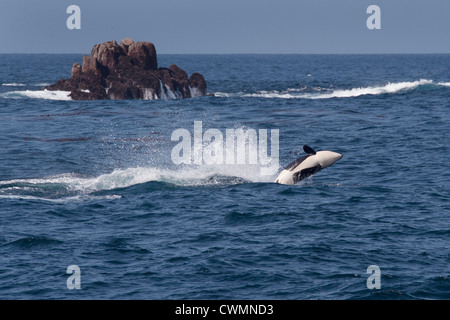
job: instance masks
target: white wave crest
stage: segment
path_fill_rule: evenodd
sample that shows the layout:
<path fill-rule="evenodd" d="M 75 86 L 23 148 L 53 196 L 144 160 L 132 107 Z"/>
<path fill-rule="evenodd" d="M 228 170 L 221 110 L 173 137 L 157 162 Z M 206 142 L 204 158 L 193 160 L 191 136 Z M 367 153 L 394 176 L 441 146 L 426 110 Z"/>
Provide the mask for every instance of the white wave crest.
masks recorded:
<path fill-rule="evenodd" d="M 3 83 L 2 86 L 11 87 L 21 87 L 26 86 L 26 84 L 18 83 Z"/>
<path fill-rule="evenodd" d="M 448 87 L 450 87 L 450 82 L 439 82 L 438 85 Z"/>
<path fill-rule="evenodd" d="M 275 98 L 282 99 L 318 99 L 345 98 L 356 97 L 366 95 L 371 95 L 392 94 L 412 90 L 420 86 L 425 85 L 433 84 L 433 80 L 421 79 L 417 81 L 406 82 L 388 83 L 384 85 L 378 86 L 361 87 L 349 89 L 340 89 L 332 90 L 325 88 L 318 87 L 312 88 L 308 88 L 304 87 L 300 88 L 291 88 L 281 91 L 276 90 L 270 91 L 259 91 L 255 93 L 234 93 L 236 94 L 218 92 L 214 94 L 218 97 L 232 97 L 234 96 L 247 97 L 266 98 L 271 99 Z M 450 83 L 439 83 L 437 84 L 446 86 Z M 313 92 L 304 93 L 309 90 Z"/>
<path fill-rule="evenodd" d="M 395 93 L 407 90 L 411 90 L 416 88 L 422 85 L 430 84 L 434 81 L 422 79 L 418 81 L 408 82 L 389 83 L 383 86 L 373 87 L 358 88 L 354 88 L 349 90 L 336 90 L 330 93 L 313 95 L 308 98 L 313 99 L 317 99 L 340 98 L 355 97 L 365 95 L 377 95 L 391 93 Z"/>
<path fill-rule="evenodd" d="M 40 90 L 32 91 L 34 90 L 15 91 L 7 92 L 1 95 L 7 98 L 17 98 L 15 99 L 22 98 L 40 99 L 51 100 L 58 100 L 65 101 L 72 100 L 70 96 L 69 97 L 70 91 L 51 91 L 46 89 L 44 90 Z"/>
<path fill-rule="evenodd" d="M 227 98 L 235 96 L 243 95 L 243 93 L 237 93 L 237 94 L 221 92 L 216 92 L 214 93 L 215 97 L 220 97 Z M 192 96 L 192 91 L 191 94 Z"/>
<path fill-rule="evenodd" d="M 243 94 L 243 98 L 244 97 L 268 98 L 271 99 L 273 98 L 284 99 L 296 99 L 303 98 L 307 97 L 304 95 L 295 94 L 291 93 L 289 89 L 285 91 L 276 91 L 278 90 L 272 91 L 260 91 L 256 93 L 247 94 Z"/>

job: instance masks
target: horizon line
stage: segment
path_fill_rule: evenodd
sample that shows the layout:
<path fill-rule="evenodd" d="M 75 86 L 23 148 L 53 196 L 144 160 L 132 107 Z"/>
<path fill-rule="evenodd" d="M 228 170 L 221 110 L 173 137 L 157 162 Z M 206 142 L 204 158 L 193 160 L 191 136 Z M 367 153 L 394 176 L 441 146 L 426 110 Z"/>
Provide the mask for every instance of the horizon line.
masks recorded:
<path fill-rule="evenodd" d="M 162 53 L 157 53 L 157 55 L 446 55 L 450 54 L 450 52 L 385 52 L 374 53 L 366 52 L 359 52 L 337 53 L 328 53 L 324 52 L 312 53 L 285 52 L 275 53 L 251 53 L 253 52 L 245 53 L 235 53 L 231 52 L 225 53 L 172 53 L 164 52 Z M 39 55 L 65 55 L 90 55 L 90 53 L 81 53 L 47 52 L 0 52 L 0 55 L 30 55 L 34 54 Z"/>

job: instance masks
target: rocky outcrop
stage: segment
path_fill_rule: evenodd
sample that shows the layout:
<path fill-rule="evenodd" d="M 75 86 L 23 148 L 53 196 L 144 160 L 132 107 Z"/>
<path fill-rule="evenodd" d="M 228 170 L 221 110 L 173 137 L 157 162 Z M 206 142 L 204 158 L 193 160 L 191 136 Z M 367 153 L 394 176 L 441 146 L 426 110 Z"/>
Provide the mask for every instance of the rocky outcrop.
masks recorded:
<path fill-rule="evenodd" d="M 92 50 L 90 56 L 84 56 L 82 66 L 77 63 L 73 65 L 71 79 L 62 79 L 45 89 L 50 90 L 70 91 L 73 100 L 86 100 L 109 99 L 117 100 L 128 99 L 143 99 L 147 100 L 162 99 L 188 98 L 207 95 L 206 81 L 200 73 L 194 73 L 189 78 L 185 71 L 176 65 L 172 65 L 168 68 L 158 68 L 157 56 L 155 46 L 149 42 L 134 42 L 131 38 L 126 38 L 119 44 L 114 40 L 95 45 Z"/>

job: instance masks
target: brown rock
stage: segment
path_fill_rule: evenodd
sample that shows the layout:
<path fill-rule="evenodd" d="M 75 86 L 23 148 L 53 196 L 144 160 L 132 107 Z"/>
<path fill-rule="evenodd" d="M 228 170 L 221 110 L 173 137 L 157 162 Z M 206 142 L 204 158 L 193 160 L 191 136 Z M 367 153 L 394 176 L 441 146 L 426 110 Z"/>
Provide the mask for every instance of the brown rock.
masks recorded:
<path fill-rule="evenodd" d="M 207 89 L 206 82 L 204 78 L 201 74 L 197 73 L 193 73 L 189 79 L 190 85 L 192 87 L 193 91 L 193 95 L 194 97 L 201 96 L 205 96 L 207 93 Z"/>
<path fill-rule="evenodd" d="M 98 44 L 94 45 L 94 46 L 91 51 L 91 55 L 89 56 L 97 58 L 99 49 L 101 44 Z"/>
<path fill-rule="evenodd" d="M 177 66 L 178 65 L 172 64 L 169 68 L 173 73 L 173 78 L 177 79 L 178 80 L 188 80 L 188 76 L 186 72 L 182 69 Z"/>
<path fill-rule="evenodd" d="M 122 40 L 121 41 L 120 46 L 127 55 L 128 53 L 128 49 L 130 45 L 134 43 L 134 41 L 130 38 L 126 38 Z"/>
<path fill-rule="evenodd" d="M 93 58 L 95 57 L 83 56 L 83 60 L 82 73 L 87 74 L 91 73 L 94 75 L 99 76 L 101 75 L 101 71 L 99 67 L 97 59 Z"/>
<path fill-rule="evenodd" d="M 172 72 L 173 84 L 174 89 L 173 90 L 176 94 L 176 92 L 180 92 L 182 97 L 187 98 L 191 98 L 191 92 L 190 87 L 189 78 L 186 72 L 182 69 L 177 66 L 177 65 L 174 64 L 169 67 Z"/>
<path fill-rule="evenodd" d="M 74 63 L 72 68 L 71 77 L 72 78 L 74 78 L 80 75 L 81 75 L 82 70 L 81 66 L 77 63 Z"/>
<path fill-rule="evenodd" d="M 132 60 L 134 65 L 136 65 L 145 70 L 155 70 L 158 68 L 156 52 L 155 46 L 149 42 L 133 42 L 128 48 L 128 55 Z"/>
<path fill-rule="evenodd" d="M 135 42 L 130 38 L 126 38 L 122 40 L 121 39 L 121 44 L 123 44 L 128 47 L 129 46 Z"/>
<path fill-rule="evenodd" d="M 110 86 L 107 91 L 108 96 L 113 100 L 121 100 L 130 99 L 132 98 L 132 94 L 128 86 L 120 82 L 112 82 Z"/>
<path fill-rule="evenodd" d="M 113 69 L 118 63 L 119 56 L 126 55 L 126 53 L 123 48 L 120 47 L 114 39 L 113 41 L 109 41 L 95 46 L 91 52 L 91 57 L 95 58 L 102 66 L 109 70 Z"/>

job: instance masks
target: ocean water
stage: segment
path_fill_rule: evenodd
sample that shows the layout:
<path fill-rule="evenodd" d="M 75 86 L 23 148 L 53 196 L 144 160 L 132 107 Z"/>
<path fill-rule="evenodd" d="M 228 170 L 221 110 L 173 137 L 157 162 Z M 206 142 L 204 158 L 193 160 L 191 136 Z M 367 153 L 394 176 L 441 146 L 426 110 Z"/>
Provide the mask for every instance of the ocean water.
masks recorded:
<path fill-rule="evenodd" d="M 159 55 L 159 65 L 167 67 L 174 62 L 189 73 L 200 72 L 205 76 L 209 91 L 217 96 L 178 100 L 131 101 L 71 101 L 65 92 L 45 92 L 42 87 L 69 76 L 72 62 L 81 62 L 82 55 L 0 55 L 0 299 L 450 299 L 450 161 L 450 55 Z M 344 154 L 339 162 L 294 186 L 273 184 L 276 175 L 261 175 L 260 165 L 175 165 L 170 154 L 178 142 L 170 140 L 174 130 L 182 128 L 194 133 L 194 121 L 202 121 L 203 131 L 214 127 L 225 134 L 227 129 L 279 129 L 279 169 L 303 155 L 302 147 L 305 143 L 318 150 L 330 150 Z M 81 289 L 69 290 L 67 268 L 73 264 L 80 268 Z M 371 264 L 379 267 L 379 290 L 367 287 L 373 275 L 366 271 Z"/>

